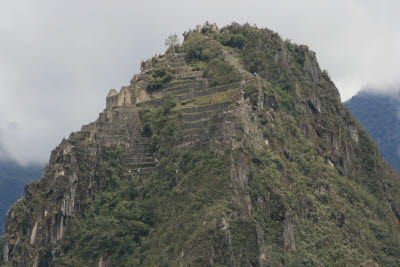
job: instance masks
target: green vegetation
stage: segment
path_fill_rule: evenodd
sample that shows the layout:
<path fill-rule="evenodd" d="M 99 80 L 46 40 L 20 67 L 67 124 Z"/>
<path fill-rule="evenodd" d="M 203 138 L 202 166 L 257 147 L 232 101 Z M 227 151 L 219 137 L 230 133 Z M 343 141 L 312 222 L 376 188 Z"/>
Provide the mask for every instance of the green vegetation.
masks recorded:
<path fill-rule="evenodd" d="M 207 61 L 211 59 L 216 58 L 221 51 L 217 44 L 212 42 L 212 40 L 204 38 L 201 34 L 197 33 L 192 33 L 184 42 L 182 46 L 183 51 L 186 53 L 186 59 L 192 64 L 193 64 L 199 61 Z"/>
<path fill-rule="evenodd" d="M 247 84 L 244 89 L 244 96 L 246 99 L 250 99 L 250 103 L 254 106 L 257 106 L 258 95 L 258 91 L 257 84 L 253 83 L 251 84 Z"/>
<path fill-rule="evenodd" d="M 249 186 L 255 217 L 266 234 L 265 241 L 269 248 L 271 265 L 279 265 L 283 262 L 289 266 L 308 265 L 358 265 L 362 262 L 376 261 L 386 266 L 392 266 L 397 264 L 396 255 L 400 253 L 398 246 L 399 240 L 391 231 L 390 209 L 382 203 L 382 196 L 376 197 L 372 189 L 340 175 L 333 169 L 328 167 L 323 158 L 317 154 L 311 143 L 299 136 L 293 138 L 293 120 L 286 118 L 282 121 L 279 117 L 275 117 L 274 129 L 269 128 L 267 135 L 272 147 L 282 147 L 283 153 L 279 153 L 279 149 L 270 151 L 252 150 L 253 171 L 257 174 L 252 180 Z M 286 253 L 282 245 L 282 234 L 285 222 L 285 212 L 297 214 L 296 233 L 296 252 L 291 256 Z M 368 241 L 363 244 L 362 248 L 351 245 L 361 237 Z M 381 244 L 387 244 L 385 254 L 380 250 Z M 377 213 L 380 218 L 387 222 L 376 220 Z M 360 222 L 359 218 L 369 222 L 368 224 Z"/>
<path fill-rule="evenodd" d="M 215 216 L 223 211 L 229 191 L 226 182 L 229 178 L 227 174 L 227 157 L 219 158 L 211 153 L 195 152 L 186 152 L 182 153 L 173 153 L 167 157 L 161 157 L 160 173 L 148 182 L 145 191 L 147 195 L 151 195 L 159 220 L 157 225 L 158 231 L 149 236 L 144 242 L 141 251 L 145 256 L 143 266 L 157 265 L 161 262 L 168 262 L 172 265 L 179 265 L 181 253 L 194 254 L 189 258 L 198 265 L 205 265 L 208 261 L 207 255 L 211 254 L 210 246 L 214 246 L 213 241 L 214 236 L 217 232 L 217 228 L 211 221 L 207 220 L 207 216 Z M 183 264 L 189 265 L 190 261 Z"/>
<path fill-rule="evenodd" d="M 104 156 L 104 160 L 97 174 L 102 182 L 102 193 L 97 196 L 83 224 L 79 225 L 76 230 L 77 234 L 68 239 L 77 240 L 74 250 L 61 259 L 60 263 L 70 265 L 78 265 L 95 264 L 101 256 L 114 266 L 129 266 L 141 264 L 145 266 L 158 264 L 165 261 L 177 262 L 178 256 L 183 250 L 190 249 L 198 254 L 193 261 L 200 265 L 205 264 L 208 260 L 202 256 L 209 252 L 207 248 L 217 230 L 214 226 L 200 222 L 189 225 L 196 217 L 215 212 L 220 213 L 219 209 L 215 211 L 210 210 L 216 204 L 224 206 L 224 197 L 228 196 L 227 181 L 229 177 L 227 170 L 228 157 L 217 157 L 211 152 L 193 152 L 171 153 L 170 126 L 165 117 L 175 105 L 170 98 L 166 97 L 159 108 L 143 110 L 142 116 L 146 129 L 156 143 L 157 155 L 160 161 L 159 171 L 144 181 L 137 177 L 127 178 L 121 178 L 122 147 L 115 147 L 107 150 Z M 151 229 L 159 229 L 150 234 Z M 178 226 L 187 225 L 184 229 Z M 73 257 L 69 255 L 80 255 Z"/>
<path fill-rule="evenodd" d="M 89 263 L 93 266 L 99 259 L 102 255 L 108 262 L 114 266 L 128 266 L 136 262 L 132 257 L 132 255 L 138 245 L 149 232 L 151 227 L 154 223 L 154 217 L 145 200 L 137 201 L 140 195 L 139 188 L 140 183 L 138 177 L 134 176 L 122 179 L 122 163 L 123 147 L 112 147 L 105 152 L 103 161 L 96 175 L 101 180 L 102 193 L 97 195 L 84 222 L 78 225 L 74 233 L 69 238 L 75 240 L 76 244 L 72 253 L 75 257 L 68 257 L 61 259 L 61 263 L 75 266 L 82 265 Z"/>
<path fill-rule="evenodd" d="M 223 61 L 217 59 L 213 59 L 209 61 L 204 69 L 204 76 L 208 78 L 209 80 L 209 86 L 213 87 L 216 86 L 237 82 L 241 80 L 241 77 L 235 70 L 231 65 Z"/>
<path fill-rule="evenodd" d="M 246 41 L 245 37 L 241 34 L 226 34 L 221 36 L 221 43 L 226 46 L 230 46 L 229 47 L 241 49 L 245 45 Z"/>
<path fill-rule="evenodd" d="M 183 106 L 174 102 L 172 95 L 166 95 L 159 107 L 146 107 L 140 112 L 145 131 L 151 137 L 160 162 L 159 170 L 145 181 L 110 179 L 112 189 L 94 202 L 93 209 L 79 240 L 81 254 L 86 262 L 94 262 L 102 255 L 112 264 L 154 266 L 160 264 L 206 266 L 212 261 L 215 266 L 226 266 L 233 259 L 238 265 L 259 264 L 260 250 L 266 251 L 266 259 L 271 266 L 331 266 L 356 266 L 377 263 L 386 266 L 396 266 L 400 255 L 399 228 L 394 205 L 388 205 L 383 190 L 386 177 L 377 178 L 376 170 L 388 171 L 378 160 L 379 152 L 366 132 L 358 128 L 359 145 L 349 144 L 349 139 L 343 139 L 347 147 L 354 146 L 354 153 L 358 155 L 350 165 L 356 172 L 343 175 L 347 171 L 343 158 L 336 160 L 334 168 L 327 163 L 335 152 L 327 134 L 341 131 L 354 122 L 350 119 L 346 122 L 336 113 L 340 106 L 331 90 L 332 84 L 327 73 L 322 73 L 323 81 L 313 85 L 304 73 L 305 54 L 309 52 L 307 47 L 284 42 L 274 33 L 243 26 L 232 25 L 217 32 L 191 33 L 182 46 L 191 67 L 200 69 L 209 80 L 209 86 L 225 85 L 243 79 L 231 65 L 219 57 L 225 48 L 238 56 L 245 69 L 269 81 L 264 83 L 250 82 L 243 89 L 243 96 L 254 109 L 249 117 L 258 119 L 262 136 L 269 141 L 267 147 L 255 145 L 249 137 L 238 135 L 234 140 L 244 143 L 238 149 L 224 151 L 219 157 L 210 152 L 190 151 L 182 152 L 174 151 L 175 136 L 177 119 L 182 118 Z M 235 99 L 239 93 L 236 89 L 195 98 L 191 105 L 209 105 Z M 231 172 L 240 169 L 235 164 L 246 158 L 250 159 L 250 175 L 247 183 L 240 187 Z M 325 111 L 311 111 L 309 100 L 313 94 L 317 95 Z M 283 50 L 287 50 L 291 60 L 288 66 L 283 66 L 275 59 Z M 299 125 L 306 121 L 313 126 L 304 137 Z M 259 107 L 260 94 L 269 99 L 263 108 Z M 290 222 L 294 241 L 285 236 Z M 104 177 L 112 177 L 118 168 L 107 175 L 111 163 L 104 170 Z M 134 203 L 125 193 L 127 187 L 133 195 Z M 106 232 L 111 234 L 113 242 L 107 243 Z M 211 124 L 218 117 L 215 113 L 209 120 Z M 171 110 L 180 112 L 175 116 L 170 116 Z M 108 231 L 95 232 L 100 226 Z M 122 238 L 128 232 L 131 240 Z M 116 227 L 115 223 L 121 221 L 122 227 Z M 129 245 L 121 251 L 123 242 Z M 96 241 L 100 236 L 104 243 Z M 102 244 L 98 248 L 92 244 Z M 133 222 L 126 225 L 122 222 Z"/>
<path fill-rule="evenodd" d="M 175 34 L 171 35 L 169 35 L 165 40 L 165 45 L 168 47 L 172 47 L 173 52 L 175 52 L 175 48 L 179 43 L 179 39 L 177 35 Z"/>
<path fill-rule="evenodd" d="M 146 109 L 141 112 L 141 116 L 143 121 L 145 122 L 143 126 L 145 134 L 146 134 L 152 138 L 154 148 L 160 155 L 169 154 L 172 146 L 175 128 L 175 121 L 169 120 L 167 116 L 171 110 L 176 104 L 173 99 L 171 95 L 167 95 L 163 100 L 160 107 L 156 109 Z"/>
<path fill-rule="evenodd" d="M 195 104 L 198 105 L 208 105 L 226 102 L 228 100 L 234 99 L 238 97 L 240 93 L 237 89 L 234 89 L 223 92 L 217 93 L 216 93 L 210 96 L 203 96 L 195 98 Z"/>
<path fill-rule="evenodd" d="M 222 51 L 221 47 L 214 40 L 206 39 L 201 35 L 197 33 L 193 33 L 183 42 L 183 50 L 185 51 L 187 60 L 191 65 L 192 69 L 203 70 L 203 76 L 209 79 L 209 86 L 213 87 L 214 86 L 222 85 L 240 81 L 242 78 L 232 65 L 218 58 Z"/>
<path fill-rule="evenodd" d="M 151 137 L 154 155 L 135 153 L 149 161 L 158 158 L 154 171 L 145 175 L 124 177 L 124 155 L 131 156 L 127 147 L 99 142 L 80 132 L 70 136 L 70 146 L 54 151 L 45 183 L 61 182 L 52 187 L 63 186 L 66 179 L 57 179 L 61 166 L 67 170 L 77 161 L 77 216 L 69 216 L 60 245 L 58 266 L 94 266 L 102 259 L 111 266 L 394 266 L 400 265 L 400 187 L 397 176 L 380 158 L 379 151 L 369 136 L 349 114 L 340 102 L 336 90 L 327 73 L 321 72 L 309 48 L 284 41 L 275 32 L 246 25 L 233 24 L 219 30 L 208 24 L 200 30 L 187 33 L 182 46 L 176 47 L 177 54 L 183 52 L 192 70 L 201 70 L 210 87 L 197 94 L 196 89 L 200 79 L 196 77 L 164 81 L 166 77 L 174 74 L 174 69 L 168 67 L 168 61 L 181 64 L 179 55 L 154 58 L 151 63 L 164 65 L 152 70 L 148 90 L 162 97 L 137 106 L 145 135 Z M 24 255 L 38 248 L 29 245 L 29 233 L 36 218 L 30 214 L 42 214 L 47 194 L 53 194 L 52 190 L 44 190 L 29 200 L 24 198 L 12 208 L 20 217 L 10 227 L 9 240 L 15 243 L 20 234 L 23 248 L 17 251 L 17 255 Z M 50 205 L 48 221 L 61 211 Z M 143 145 L 135 135 L 132 141 L 138 146 Z M 36 244 L 46 244 L 42 235 Z M 244 80 L 239 86 L 226 86 Z M 161 90 L 168 83 L 168 93 Z M 28 229 L 21 235 L 21 225 Z"/>
<path fill-rule="evenodd" d="M 170 82 L 174 79 L 174 71 L 171 67 L 167 66 L 163 66 L 161 67 L 153 70 L 152 75 L 149 80 L 148 83 L 147 91 L 151 93 L 155 92 Z"/>

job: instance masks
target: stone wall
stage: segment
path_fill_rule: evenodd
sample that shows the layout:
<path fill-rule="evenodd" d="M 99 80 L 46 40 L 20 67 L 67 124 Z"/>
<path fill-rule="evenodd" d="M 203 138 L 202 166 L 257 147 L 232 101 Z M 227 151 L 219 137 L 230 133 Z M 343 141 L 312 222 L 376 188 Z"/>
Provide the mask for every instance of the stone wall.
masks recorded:
<path fill-rule="evenodd" d="M 117 106 L 131 106 L 132 104 L 132 93 L 129 87 L 125 86 L 121 88 L 120 93 L 117 93 L 115 89 L 111 89 L 106 99 L 106 107 L 109 108 Z"/>

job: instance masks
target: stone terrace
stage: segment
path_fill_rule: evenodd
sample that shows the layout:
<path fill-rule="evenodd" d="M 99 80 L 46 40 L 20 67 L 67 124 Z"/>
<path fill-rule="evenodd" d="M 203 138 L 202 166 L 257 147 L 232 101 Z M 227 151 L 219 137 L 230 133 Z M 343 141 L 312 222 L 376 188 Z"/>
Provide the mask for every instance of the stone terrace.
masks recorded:
<path fill-rule="evenodd" d="M 111 90 L 107 99 L 107 108 L 100 115 L 96 123 L 84 127 L 85 131 L 90 131 L 90 137 L 107 146 L 114 144 L 123 144 L 127 147 L 124 157 L 124 176 L 135 175 L 146 176 L 151 174 L 156 169 L 156 165 L 151 138 L 144 135 L 138 110 L 146 107 L 153 108 L 159 105 L 163 96 L 170 93 L 178 104 L 170 113 L 168 117 L 176 122 L 176 128 L 174 142 L 174 149 L 178 150 L 195 149 L 209 149 L 211 144 L 214 151 L 223 149 L 232 144 L 243 132 L 242 123 L 235 111 L 239 107 L 238 103 L 243 99 L 242 91 L 246 83 L 244 81 L 218 86 L 210 87 L 206 78 L 203 78 L 201 71 L 193 71 L 186 62 L 184 54 L 168 54 L 164 56 L 150 60 L 142 65 L 141 73 L 133 77 L 130 86 L 122 88 L 119 95 L 115 90 Z M 146 91 L 148 81 L 154 70 L 162 66 L 169 66 L 175 70 L 174 80 L 162 87 L 156 93 L 150 94 Z M 116 99 L 119 101 L 111 101 L 111 97 Z"/>
<path fill-rule="evenodd" d="M 242 97 L 241 91 L 245 83 L 241 82 L 212 87 L 208 86 L 207 79 L 202 77 L 201 71 L 193 71 L 187 64 L 183 54 L 177 54 L 175 55 L 166 55 L 155 62 L 151 61 L 142 69 L 142 73 L 139 80 L 147 80 L 146 76 L 152 73 L 153 69 L 166 65 L 175 69 L 176 73 L 174 80 L 159 90 L 162 94 L 158 93 L 150 96 L 148 100 L 137 103 L 138 108 L 149 106 L 154 108 L 160 104 L 162 96 L 168 93 L 172 95 L 179 106 L 170 113 L 170 118 L 175 120 L 177 124 L 175 136 L 175 149 L 197 148 L 205 148 L 211 143 L 227 143 L 234 137 L 242 133 L 242 129 L 240 121 L 233 111 L 237 107 L 237 103 Z M 138 88 L 133 82 L 132 88 Z M 146 91 L 145 87 L 143 87 L 139 90 Z"/>
<path fill-rule="evenodd" d="M 123 161 L 123 173 L 125 176 L 132 175 L 146 176 L 154 170 L 155 170 L 155 161 L 153 153 L 153 148 L 151 138 L 143 135 L 141 123 L 136 106 L 116 106 L 111 108 L 107 108 L 104 112 L 100 114 L 99 119 L 92 128 L 91 136 L 98 142 L 107 147 L 114 144 L 121 144 L 125 145 L 126 149 Z M 91 127 L 87 126 L 86 130 Z"/>

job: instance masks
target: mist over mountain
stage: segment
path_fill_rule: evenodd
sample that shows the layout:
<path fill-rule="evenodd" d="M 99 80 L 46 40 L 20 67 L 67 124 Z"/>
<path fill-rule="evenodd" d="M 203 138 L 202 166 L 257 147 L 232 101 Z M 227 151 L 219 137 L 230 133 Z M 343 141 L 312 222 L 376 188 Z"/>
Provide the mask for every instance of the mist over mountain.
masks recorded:
<path fill-rule="evenodd" d="M 373 89 L 361 91 L 349 100 L 344 103 L 354 117 L 362 124 L 378 146 L 384 159 L 400 174 L 400 89 L 396 90 L 391 90 L 383 93 Z"/>
<path fill-rule="evenodd" d="M 348 100 L 364 83 L 382 86 L 399 81 L 400 53 L 399 14 L 400 0 L 372 1 L 358 0 L 350 1 L 346 0 L 326 1 L 317 0 L 299 1 L 242 1 L 214 0 L 192 1 L 176 0 L 166 1 L 88 0 L 80 2 L 79 9 L 74 1 L 41 1 L 20 0 L 16 1 L 2 1 L 0 12 L 0 68 L 1 72 L 0 83 L 0 128 L 5 129 L 6 147 L 18 161 L 23 163 L 46 162 L 52 149 L 71 132 L 79 130 L 81 125 L 94 120 L 99 110 L 104 109 L 103 96 L 112 88 L 129 83 L 132 74 L 139 72 L 140 62 L 164 51 L 164 39 L 171 33 L 181 33 L 194 25 L 208 21 L 215 22 L 219 25 L 226 25 L 233 21 L 255 23 L 260 27 L 270 27 L 279 32 L 283 39 L 289 39 L 296 43 L 306 43 L 316 51 L 321 68 L 326 69 L 337 86 L 343 100 Z M 19 125 L 16 130 L 9 122 Z M 70 109 L 72 102 L 75 108 Z"/>

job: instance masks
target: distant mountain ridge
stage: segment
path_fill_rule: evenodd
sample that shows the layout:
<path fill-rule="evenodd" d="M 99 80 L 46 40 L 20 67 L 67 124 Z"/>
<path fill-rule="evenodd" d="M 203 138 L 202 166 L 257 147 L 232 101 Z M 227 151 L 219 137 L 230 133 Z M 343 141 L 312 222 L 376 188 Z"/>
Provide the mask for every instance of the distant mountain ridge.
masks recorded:
<path fill-rule="evenodd" d="M 381 94 L 371 91 L 361 91 L 349 100 L 344 103 L 354 117 L 362 124 L 377 144 L 385 160 L 400 174 L 400 89 L 396 92 Z"/>
<path fill-rule="evenodd" d="M 37 180 L 41 175 L 45 166 L 35 165 L 22 166 L 14 161 L 10 160 L 1 160 L 0 163 L 0 234 L 1 236 L 5 216 L 7 211 L 14 202 L 24 195 L 24 187 L 26 183 L 30 180 Z"/>

